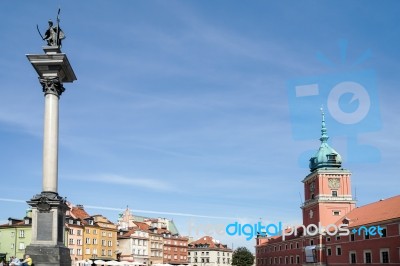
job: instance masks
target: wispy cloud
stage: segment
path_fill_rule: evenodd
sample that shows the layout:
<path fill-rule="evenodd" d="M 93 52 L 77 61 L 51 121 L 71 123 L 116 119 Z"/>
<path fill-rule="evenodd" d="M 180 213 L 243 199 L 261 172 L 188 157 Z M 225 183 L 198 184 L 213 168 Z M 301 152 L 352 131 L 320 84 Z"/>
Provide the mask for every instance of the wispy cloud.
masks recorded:
<path fill-rule="evenodd" d="M 81 176 L 67 176 L 68 179 L 78 179 L 82 181 L 101 183 L 107 183 L 116 185 L 120 185 L 145 188 L 150 190 L 163 191 L 172 191 L 175 189 L 167 183 L 159 180 L 148 178 L 144 178 L 130 177 L 113 174 L 100 174 L 98 175 L 91 175 L 83 177 Z"/>
<path fill-rule="evenodd" d="M 129 210 L 135 213 L 155 214 L 158 214 L 176 216 L 192 217 L 199 218 L 222 219 L 240 219 L 236 217 L 216 216 L 202 215 L 190 213 L 174 212 L 153 211 L 152 210 L 132 209 Z M 108 207 L 85 205 L 85 208 L 92 209 L 104 210 L 115 211 L 124 211 L 125 209 L 120 208 Z"/>
<path fill-rule="evenodd" d="M 26 200 L 13 199 L 7 198 L 0 198 L 0 201 L 9 202 L 22 203 L 26 203 Z"/>
<path fill-rule="evenodd" d="M 225 216 L 214 216 L 197 214 L 180 212 L 167 212 L 150 210 L 136 209 L 131 209 L 129 210 L 135 213 L 152 214 L 170 215 L 175 216 L 192 217 L 197 218 L 201 218 L 220 219 L 248 219 L 246 218 L 231 217 Z M 123 211 L 126 209 L 111 207 L 98 206 L 90 205 L 84 205 L 85 208 L 90 209 L 100 210 L 115 211 Z M 24 200 L 5 198 L 0 198 L 0 201 L 9 202 L 22 203 L 26 203 L 26 201 Z"/>

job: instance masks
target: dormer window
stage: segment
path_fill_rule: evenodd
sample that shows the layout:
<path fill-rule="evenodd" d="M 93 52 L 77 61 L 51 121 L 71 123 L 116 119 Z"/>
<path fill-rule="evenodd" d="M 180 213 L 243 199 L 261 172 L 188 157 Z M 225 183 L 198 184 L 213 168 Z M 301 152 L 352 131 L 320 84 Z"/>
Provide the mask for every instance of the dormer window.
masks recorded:
<path fill-rule="evenodd" d="M 88 220 L 89 225 L 93 225 L 94 224 L 93 220 Z"/>
<path fill-rule="evenodd" d="M 336 154 L 330 154 L 326 156 L 328 157 L 327 158 L 328 162 L 336 162 Z"/>

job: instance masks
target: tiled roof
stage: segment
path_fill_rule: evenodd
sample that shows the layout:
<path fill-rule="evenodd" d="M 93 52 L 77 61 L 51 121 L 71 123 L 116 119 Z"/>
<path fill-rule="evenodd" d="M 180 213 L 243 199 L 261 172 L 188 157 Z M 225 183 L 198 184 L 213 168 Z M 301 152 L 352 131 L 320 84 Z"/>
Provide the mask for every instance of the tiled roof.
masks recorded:
<path fill-rule="evenodd" d="M 123 235 L 118 234 L 118 238 L 130 238 L 131 235 L 136 231 L 135 228 L 129 228 L 129 229 L 122 234 Z"/>
<path fill-rule="evenodd" d="M 300 238 L 303 234 L 303 229 L 302 227 L 298 227 L 297 229 L 296 227 L 296 234 L 290 233 L 293 229 L 288 228 L 286 229 L 285 230 L 286 234 L 285 235 L 285 240 L 292 240 L 298 238 Z M 268 236 L 265 238 L 265 241 L 261 241 L 260 245 L 258 246 L 281 242 L 283 241 L 283 238 L 281 234 L 278 235 L 274 236 Z"/>
<path fill-rule="evenodd" d="M 227 246 L 218 242 L 211 237 L 209 236 L 204 236 L 197 240 L 192 242 L 189 244 L 189 248 L 194 248 L 197 246 L 204 245 L 208 245 L 208 248 L 213 249 L 217 249 L 232 250 L 228 248 L 227 247 Z"/>
<path fill-rule="evenodd" d="M 30 227 L 32 225 L 30 224 L 25 224 L 25 222 L 23 221 L 18 221 L 11 224 L 11 225 L 8 223 L 0 225 L 0 227 L 5 227 L 3 228 L 9 227 L 22 226 L 26 226 Z"/>
<path fill-rule="evenodd" d="M 340 219 L 337 223 L 339 224 L 343 223 L 343 218 L 349 220 L 349 227 L 355 227 L 363 225 L 374 224 L 382 222 L 389 221 L 395 219 L 400 219 L 400 195 L 398 195 L 393 197 L 368 204 L 354 209 L 345 216 Z"/>
<path fill-rule="evenodd" d="M 133 222 L 142 230 L 147 231 L 149 231 L 149 225 L 143 222 L 135 222 L 137 221 Z"/>
<path fill-rule="evenodd" d="M 85 219 L 90 217 L 90 216 L 83 208 L 77 207 L 71 207 L 70 211 L 73 217 L 81 219 Z"/>

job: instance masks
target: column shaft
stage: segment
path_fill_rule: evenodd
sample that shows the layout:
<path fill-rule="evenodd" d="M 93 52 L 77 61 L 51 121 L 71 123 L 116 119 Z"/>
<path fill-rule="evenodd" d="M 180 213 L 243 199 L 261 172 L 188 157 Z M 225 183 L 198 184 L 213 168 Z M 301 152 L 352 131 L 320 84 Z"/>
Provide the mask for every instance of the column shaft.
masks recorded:
<path fill-rule="evenodd" d="M 58 142 L 59 116 L 58 111 L 59 97 L 52 93 L 45 93 L 45 103 L 44 126 L 44 133 L 43 156 L 43 176 L 42 191 L 51 192 L 57 193 L 58 187 Z"/>

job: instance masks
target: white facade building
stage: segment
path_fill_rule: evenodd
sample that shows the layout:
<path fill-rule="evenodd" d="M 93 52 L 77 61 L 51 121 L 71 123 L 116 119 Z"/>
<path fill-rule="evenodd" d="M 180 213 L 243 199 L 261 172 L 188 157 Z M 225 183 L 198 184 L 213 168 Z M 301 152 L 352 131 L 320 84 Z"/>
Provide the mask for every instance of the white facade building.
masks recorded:
<path fill-rule="evenodd" d="M 222 244 L 218 241 L 209 236 L 205 236 L 190 243 L 188 247 L 188 262 L 190 266 L 226 266 L 232 264 L 232 249 L 228 248 L 227 245 Z"/>

